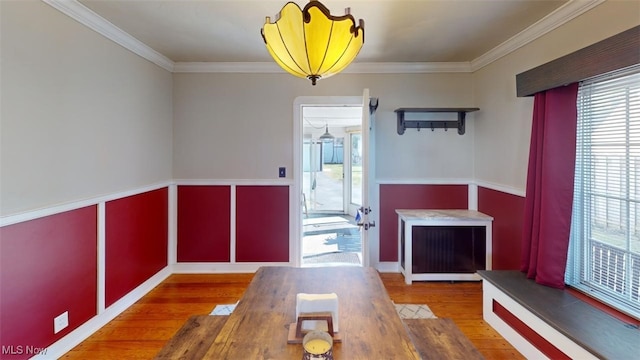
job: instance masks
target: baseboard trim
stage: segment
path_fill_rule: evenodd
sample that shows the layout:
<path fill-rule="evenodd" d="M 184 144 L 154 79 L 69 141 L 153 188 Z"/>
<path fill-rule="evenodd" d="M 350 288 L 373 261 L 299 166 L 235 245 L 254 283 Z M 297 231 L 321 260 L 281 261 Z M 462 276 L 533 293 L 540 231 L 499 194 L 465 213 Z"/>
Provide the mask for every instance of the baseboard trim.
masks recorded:
<path fill-rule="evenodd" d="M 255 273 L 260 267 L 271 266 L 293 266 L 293 263 L 179 263 L 171 265 L 172 273 L 177 274 L 205 274 L 228 273 Z"/>
<path fill-rule="evenodd" d="M 44 360 L 55 358 L 60 358 L 105 325 L 131 306 L 167 278 L 171 275 L 171 268 L 167 266 L 140 285 L 109 307 L 56 342 L 48 346 L 45 352 L 31 358 L 31 359 Z"/>
<path fill-rule="evenodd" d="M 263 266 L 291 266 L 291 263 L 237 263 L 233 264 L 227 263 L 222 264 L 208 263 L 180 263 L 167 266 L 119 300 L 53 344 L 49 345 L 44 352 L 31 358 L 37 360 L 46 360 L 54 358 L 60 358 L 89 337 L 123 312 L 161 283 L 172 274 L 196 274 L 219 273 L 254 273 L 259 268 Z"/>
<path fill-rule="evenodd" d="M 400 269 L 399 264 L 398 262 L 379 262 L 376 267 L 379 272 L 384 273 L 400 273 Z"/>
<path fill-rule="evenodd" d="M 178 263 L 167 266 L 112 305 L 77 328 L 61 339 L 47 347 L 45 352 L 30 358 L 37 360 L 44 360 L 61 357 L 127 309 L 161 283 L 172 274 L 206 274 L 229 273 L 254 273 L 262 266 L 294 266 L 290 263 Z M 397 262 L 382 262 L 377 264 L 377 270 L 384 273 L 399 273 L 399 267 Z"/>

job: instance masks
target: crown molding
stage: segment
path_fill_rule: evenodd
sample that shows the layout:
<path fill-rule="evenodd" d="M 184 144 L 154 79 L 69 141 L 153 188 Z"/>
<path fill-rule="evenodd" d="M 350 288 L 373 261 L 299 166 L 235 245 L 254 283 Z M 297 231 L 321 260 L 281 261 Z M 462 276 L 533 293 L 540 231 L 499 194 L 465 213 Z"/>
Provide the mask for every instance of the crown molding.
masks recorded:
<path fill-rule="evenodd" d="M 82 24 L 120 45 L 147 60 L 152 62 L 168 71 L 173 72 L 174 62 L 124 31 L 114 25 L 88 8 L 83 5 L 76 0 L 42 0 L 42 1 Z"/>
<path fill-rule="evenodd" d="M 370 73 L 384 74 L 401 73 L 469 73 L 474 72 L 531 42 L 607 0 L 569 0 L 567 3 L 545 17 L 491 50 L 470 62 L 409 62 L 363 63 L 355 62 L 345 69 L 343 73 L 365 74 Z M 168 71 L 178 73 L 285 73 L 276 63 L 268 62 L 175 62 L 133 37 L 75 0 L 41 0 L 86 26 L 138 55 L 152 62 Z"/>
<path fill-rule="evenodd" d="M 371 73 L 381 74 L 388 73 L 445 73 L 458 72 L 467 73 L 471 72 L 471 65 L 467 62 L 449 62 L 427 63 L 423 62 L 407 63 L 363 63 L 355 62 L 348 66 L 342 73 L 354 73 L 358 74 Z M 178 62 L 174 64 L 173 72 L 178 73 L 286 73 L 274 62 Z"/>
<path fill-rule="evenodd" d="M 471 61 L 471 70 L 474 72 L 507 55 L 525 45 L 533 41 L 564 24 L 604 2 L 606 0 L 569 0 L 568 2 L 529 27 L 509 39 L 481 56 Z"/>
<path fill-rule="evenodd" d="M 469 62 L 407 62 L 403 63 L 397 62 L 371 63 L 365 63 L 355 62 L 348 66 L 342 73 L 430 73 L 437 73 L 464 72 L 471 73 L 471 66 Z"/>
<path fill-rule="evenodd" d="M 285 73 L 275 62 L 176 62 L 174 66 L 173 72 L 178 73 Z"/>

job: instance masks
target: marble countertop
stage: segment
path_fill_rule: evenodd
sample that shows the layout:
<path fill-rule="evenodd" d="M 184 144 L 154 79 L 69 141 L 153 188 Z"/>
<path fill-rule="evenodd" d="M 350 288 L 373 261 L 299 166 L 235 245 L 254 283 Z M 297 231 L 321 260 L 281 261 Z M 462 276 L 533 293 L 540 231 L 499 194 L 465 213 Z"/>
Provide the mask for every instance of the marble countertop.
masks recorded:
<path fill-rule="evenodd" d="M 490 221 L 494 218 L 478 211 L 472 210 L 434 209 L 396 209 L 396 213 L 405 221 L 418 220 L 444 220 L 467 221 Z"/>

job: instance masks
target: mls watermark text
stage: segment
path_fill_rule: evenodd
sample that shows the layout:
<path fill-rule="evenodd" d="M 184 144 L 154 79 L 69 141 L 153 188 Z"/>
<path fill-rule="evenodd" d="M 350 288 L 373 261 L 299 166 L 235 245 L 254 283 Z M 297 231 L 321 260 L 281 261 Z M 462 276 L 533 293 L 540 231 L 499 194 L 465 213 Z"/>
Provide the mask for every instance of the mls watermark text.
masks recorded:
<path fill-rule="evenodd" d="M 46 355 L 47 349 L 46 347 L 39 347 L 31 345 L 1 345 L 1 355 Z"/>

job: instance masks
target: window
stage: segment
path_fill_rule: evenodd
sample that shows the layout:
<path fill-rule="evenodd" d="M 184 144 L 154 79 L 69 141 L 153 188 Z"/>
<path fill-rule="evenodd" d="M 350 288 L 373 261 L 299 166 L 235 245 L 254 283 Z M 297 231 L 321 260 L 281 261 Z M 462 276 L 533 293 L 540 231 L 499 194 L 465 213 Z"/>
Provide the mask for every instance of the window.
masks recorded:
<path fill-rule="evenodd" d="M 636 318 L 640 318 L 640 179 L 640 85 L 640 67 L 635 67 L 585 81 L 579 87 L 578 102 L 577 146 L 574 199 L 569 255 L 566 276 L 566 283 Z"/>

